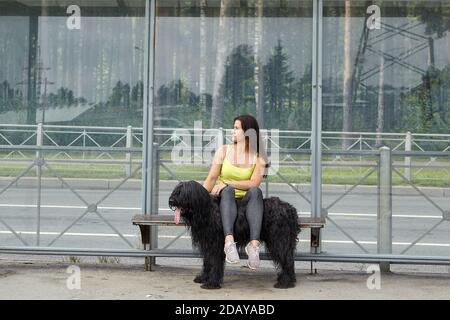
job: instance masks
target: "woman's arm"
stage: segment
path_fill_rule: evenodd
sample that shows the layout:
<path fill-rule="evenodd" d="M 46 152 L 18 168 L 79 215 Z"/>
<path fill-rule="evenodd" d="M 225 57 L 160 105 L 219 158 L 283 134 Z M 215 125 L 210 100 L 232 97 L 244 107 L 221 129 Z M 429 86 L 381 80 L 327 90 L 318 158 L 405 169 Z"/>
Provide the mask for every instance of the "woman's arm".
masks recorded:
<path fill-rule="evenodd" d="M 203 185 L 206 190 L 210 193 L 211 193 L 220 174 L 222 165 L 226 151 L 227 146 L 223 144 L 216 152 L 214 156 L 210 170 L 207 177 L 204 182 Z"/>
<path fill-rule="evenodd" d="M 251 180 L 235 181 L 224 181 L 225 183 L 226 184 L 237 189 L 244 190 L 248 190 L 253 187 L 257 187 L 261 184 L 265 166 L 265 160 L 260 157 L 259 156 L 253 173 L 250 179 Z"/>

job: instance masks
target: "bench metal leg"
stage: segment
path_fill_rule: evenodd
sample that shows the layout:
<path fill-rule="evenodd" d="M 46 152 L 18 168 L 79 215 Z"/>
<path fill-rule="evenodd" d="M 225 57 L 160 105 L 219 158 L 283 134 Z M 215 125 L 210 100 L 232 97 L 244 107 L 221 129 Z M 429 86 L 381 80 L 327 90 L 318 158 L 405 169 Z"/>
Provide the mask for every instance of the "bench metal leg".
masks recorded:
<path fill-rule="evenodd" d="M 310 261 L 311 265 L 311 269 L 310 274 L 311 275 L 317 274 L 317 270 L 318 269 L 314 268 L 314 262 L 316 262 L 312 260 Z M 313 271 L 314 269 L 314 273 Z"/>
<path fill-rule="evenodd" d="M 155 257 L 145 257 L 145 270 L 148 271 L 154 271 L 154 268 L 156 260 Z"/>
<path fill-rule="evenodd" d="M 311 228 L 311 232 L 310 251 L 312 253 L 321 253 L 321 228 Z"/>
<path fill-rule="evenodd" d="M 145 257 L 145 271 L 152 271 L 151 260 L 150 262 L 150 257 Z"/>
<path fill-rule="evenodd" d="M 148 226 L 140 225 L 141 236 L 142 242 L 144 246 L 144 250 L 151 250 L 152 246 L 150 245 L 152 244 L 151 239 L 152 239 L 150 226 Z M 148 271 L 153 271 L 156 262 L 156 258 L 154 257 L 145 257 L 145 270 Z"/>
<path fill-rule="evenodd" d="M 148 271 L 154 271 L 154 267 L 156 263 L 156 257 L 145 257 L 145 270 Z M 144 250 L 150 250 L 151 248 L 150 244 L 144 244 Z"/>

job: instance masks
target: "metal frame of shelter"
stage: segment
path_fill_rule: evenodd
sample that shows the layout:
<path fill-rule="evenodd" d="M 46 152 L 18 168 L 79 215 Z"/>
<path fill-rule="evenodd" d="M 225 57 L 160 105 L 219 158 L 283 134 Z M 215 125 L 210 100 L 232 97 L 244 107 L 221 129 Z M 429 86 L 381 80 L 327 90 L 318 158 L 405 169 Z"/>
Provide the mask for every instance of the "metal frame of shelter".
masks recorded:
<path fill-rule="evenodd" d="M 144 83 L 142 149 L 129 146 L 125 148 L 107 147 L 81 148 L 76 147 L 14 146 L 5 146 L 0 149 L 13 152 L 36 151 L 36 158 L 26 169 L 1 191 L 0 195 L 36 166 L 38 181 L 38 192 L 40 193 L 40 180 L 43 168 L 47 169 L 84 203 L 87 209 L 46 246 L 42 247 L 38 236 L 36 246 L 32 246 L 1 218 L 0 222 L 23 243 L 26 247 L 0 247 L 0 253 L 27 254 L 47 254 L 101 256 L 121 256 L 144 257 L 154 263 L 156 257 L 198 257 L 198 252 L 166 249 L 182 235 L 177 237 L 162 249 L 157 248 L 158 231 L 156 227 L 151 227 L 152 248 L 134 249 L 132 245 L 120 231 L 98 212 L 98 205 L 126 182 L 132 173 L 142 169 L 142 213 L 158 213 L 158 189 L 160 165 L 167 170 L 159 158 L 160 146 L 154 143 L 155 63 L 156 0 L 147 0 L 145 11 L 145 40 Z M 313 4 L 312 87 L 312 115 L 310 149 L 307 153 L 311 156 L 311 198 L 306 200 L 311 204 L 311 217 L 324 217 L 362 250 L 363 254 L 334 254 L 322 253 L 320 246 L 308 254 L 298 254 L 295 260 L 318 261 L 333 261 L 379 263 L 383 265 L 383 270 L 388 270 L 391 263 L 450 264 L 450 257 L 392 255 L 392 172 L 398 175 L 442 213 L 442 219 L 430 229 L 414 241 L 401 253 L 404 253 L 443 222 L 450 220 L 449 211 L 443 208 L 426 195 L 398 170 L 392 167 L 391 155 L 394 151 L 387 148 L 367 151 L 348 150 L 336 151 L 322 149 L 322 50 L 323 0 L 311 0 Z M 86 200 L 57 173 L 41 154 L 46 151 L 68 152 L 73 151 L 82 152 L 92 150 L 103 152 L 143 153 L 142 164 L 137 165 L 117 186 L 98 201 L 92 203 Z M 371 254 L 341 226 L 327 214 L 330 208 L 351 192 L 374 172 L 378 172 L 379 179 L 378 188 L 378 254 Z M 378 165 L 368 165 L 367 173 L 331 204 L 324 209 L 322 203 L 322 154 L 339 155 L 370 156 L 378 158 Z M 96 215 L 127 243 L 130 249 L 77 249 L 51 247 L 54 243 L 78 221 L 89 213 Z M 367 50 L 385 57 L 389 62 L 386 67 L 397 64 L 422 74 L 427 72 L 419 69 L 402 60 L 430 46 L 433 42 L 427 41 L 412 49 L 399 58 L 393 57 L 385 52 L 376 51 L 369 45 L 369 41 L 380 41 L 397 34 L 423 39 L 411 31 L 416 25 L 407 25 L 397 28 L 384 24 L 386 31 L 377 38 L 371 39 L 367 30 L 363 33 L 355 64 L 358 65 Z M 380 69 L 363 72 L 355 67 L 354 81 L 361 85 L 361 80 L 376 74 Z M 397 151 L 397 155 L 410 156 L 422 156 L 422 153 Z M 434 157 L 448 156 L 448 152 L 434 152 Z M 305 150 L 289 150 L 291 155 L 296 152 L 305 154 Z M 292 189 L 301 196 L 306 196 L 294 188 Z M 130 161 L 124 161 L 124 165 L 130 164 Z M 39 222 L 36 233 L 39 234 Z"/>

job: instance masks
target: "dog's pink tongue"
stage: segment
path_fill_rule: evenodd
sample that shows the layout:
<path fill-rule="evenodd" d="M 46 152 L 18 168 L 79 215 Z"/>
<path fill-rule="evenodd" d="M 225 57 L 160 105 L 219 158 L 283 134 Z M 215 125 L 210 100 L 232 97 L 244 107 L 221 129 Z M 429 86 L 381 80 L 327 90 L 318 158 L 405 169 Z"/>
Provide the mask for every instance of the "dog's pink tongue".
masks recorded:
<path fill-rule="evenodd" d="M 176 208 L 175 213 L 174 220 L 175 224 L 179 224 L 180 220 L 180 208 Z"/>

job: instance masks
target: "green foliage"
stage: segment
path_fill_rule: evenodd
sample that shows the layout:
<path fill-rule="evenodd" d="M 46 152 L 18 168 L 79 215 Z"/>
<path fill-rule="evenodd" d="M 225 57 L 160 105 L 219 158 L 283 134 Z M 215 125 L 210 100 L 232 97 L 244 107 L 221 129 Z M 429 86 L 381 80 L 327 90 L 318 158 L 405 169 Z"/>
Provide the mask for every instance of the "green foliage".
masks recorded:
<path fill-rule="evenodd" d="M 97 257 L 100 264 L 119 264 L 120 262 L 120 258 L 118 257 L 111 257 L 99 256 Z"/>
<path fill-rule="evenodd" d="M 405 112 L 402 113 L 402 118 L 400 122 L 403 130 L 421 133 L 449 133 L 449 110 L 448 105 L 450 82 L 450 70 L 448 66 L 442 70 L 430 68 L 425 75 L 421 84 L 412 90 L 402 95 L 402 103 L 405 107 Z"/>
<path fill-rule="evenodd" d="M 83 104 L 86 103 L 86 99 L 82 98 L 84 97 L 79 98 L 75 98 L 74 95 L 73 91 L 62 87 L 57 90 L 56 94 L 52 93 L 51 92 L 48 96 L 47 103 L 47 107 L 68 107 L 79 104 Z"/>
<path fill-rule="evenodd" d="M 283 49 L 281 41 L 278 41 L 278 43 L 264 68 L 266 93 L 266 99 L 267 103 L 265 112 L 269 114 L 268 121 L 265 126 L 272 128 L 281 128 L 286 125 L 288 116 L 295 110 L 295 106 L 294 102 L 295 96 L 294 78 L 293 73 L 289 68 L 289 58 Z"/>
<path fill-rule="evenodd" d="M 229 55 L 225 58 L 225 72 L 222 80 L 224 105 L 224 127 L 231 127 L 233 117 L 246 113 L 256 115 L 256 86 L 263 92 L 263 127 L 287 130 L 310 130 L 312 98 L 311 93 L 312 67 L 309 62 L 300 68 L 294 64 L 304 58 L 308 62 L 311 35 L 304 34 L 302 30 L 284 28 L 286 21 L 293 17 L 297 19 L 310 18 L 310 5 L 303 3 L 296 10 L 290 1 L 280 1 L 274 6 L 264 6 L 260 59 L 263 84 L 257 83 L 255 76 L 255 42 L 257 2 L 239 1 L 239 5 L 230 5 L 226 14 L 233 17 L 226 35 L 217 35 L 220 7 L 207 5 L 206 20 L 216 20 L 213 30 L 205 30 L 207 54 L 217 54 L 217 36 L 226 36 Z M 53 34 L 59 41 L 49 41 L 49 61 L 57 61 L 58 65 L 49 66 L 54 74 L 64 78 L 51 80 L 65 85 L 55 90 L 50 86 L 46 103 L 50 108 L 70 107 L 88 103 L 87 98 L 83 97 L 79 77 L 88 75 L 92 84 L 89 99 L 96 105 L 74 119 L 59 124 L 94 126 L 142 126 L 144 89 L 142 78 L 144 63 L 143 41 L 145 32 L 137 32 L 140 24 L 135 21 L 106 44 L 94 43 L 91 51 L 79 49 L 87 43 L 81 38 L 66 47 L 59 42 L 67 36 L 64 26 Z M 381 30 L 383 37 L 377 37 L 386 43 L 393 40 L 398 48 L 412 50 L 423 41 L 435 40 L 435 64 L 417 60 L 427 58 L 427 48 L 409 60 L 401 58 L 411 52 L 391 51 L 392 59 L 386 62 L 412 63 L 419 61 L 418 69 L 425 69 L 422 78 L 402 68 L 404 84 L 403 88 L 386 80 L 383 88 L 385 105 L 384 132 L 397 132 L 448 133 L 450 128 L 450 111 L 448 105 L 450 94 L 450 66 L 444 66 L 446 42 L 450 25 L 450 6 L 443 1 L 428 2 L 423 0 L 379 2 L 391 30 Z M 207 56 L 207 60 L 188 64 L 198 58 L 201 24 L 196 21 L 200 14 L 199 1 L 182 1 L 175 5 L 163 6 L 161 13 L 173 18 L 177 25 L 166 29 L 162 21 L 160 30 L 166 39 L 157 38 L 156 75 L 163 74 L 162 79 L 174 79 L 155 88 L 154 105 L 155 127 L 192 127 L 195 121 L 201 120 L 204 128 L 209 126 L 213 92 L 205 93 L 205 104 L 200 103 L 198 65 L 205 64 L 207 88 L 211 88 L 216 68 L 214 55 Z M 342 130 L 342 92 L 343 66 L 334 66 L 327 75 L 328 64 L 324 67 L 323 91 L 333 97 L 323 96 L 322 126 L 324 130 Z M 353 130 L 374 132 L 377 128 L 378 88 L 376 79 L 369 83 L 357 83 L 354 90 L 352 114 Z M 41 79 L 35 76 L 36 101 L 27 101 L 27 85 L 18 85 L 17 81 L 27 82 L 21 75 L 24 71 L 22 64 L 15 72 L 14 80 L 0 82 L 0 112 L 35 109 L 43 104 Z M 324 26 L 334 20 L 336 28 L 331 35 L 324 35 L 324 48 L 337 49 L 337 64 L 342 62 L 345 6 L 340 3 L 327 2 L 324 7 Z M 365 23 L 366 9 L 374 1 L 364 1 L 351 7 L 352 22 Z M 366 72 L 377 68 L 376 54 L 367 52 L 356 67 Z M 404 31 L 394 29 L 405 22 L 424 24 Z M 356 51 L 363 38 L 354 33 L 352 37 L 352 50 Z M 81 65 L 84 59 L 96 61 L 89 71 Z M 125 43 L 133 53 L 119 54 L 116 48 L 126 48 Z M 107 31 L 108 23 L 97 30 L 99 36 Z M 171 43 L 167 31 L 174 32 L 173 36 L 179 43 Z M 68 74 L 72 63 L 80 72 Z M 392 68 L 386 68 L 386 77 L 392 76 Z M 362 30 L 360 25 L 354 24 L 352 30 Z M 412 40 L 404 35 L 418 33 Z M 298 43 L 291 45 L 289 39 L 299 39 Z M 8 42 L 1 43 L 5 53 Z M 130 34 L 134 42 L 125 42 Z M 390 31 L 396 37 L 386 37 Z M 66 55 L 69 49 L 74 50 L 71 55 Z M 2 34 L 2 40 L 10 38 Z M 162 59 L 160 53 L 168 55 Z M 15 141 L 20 139 L 6 136 Z M 352 55 L 352 62 L 357 62 Z"/>
<path fill-rule="evenodd" d="M 64 261 L 71 264 L 78 264 L 82 262 L 82 261 L 81 257 L 77 256 L 69 256 L 65 258 Z"/>
<path fill-rule="evenodd" d="M 247 45 L 241 45 L 236 47 L 228 58 L 226 63 L 225 80 L 225 103 L 230 106 L 234 114 L 239 113 L 243 105 L 251 104 L 255 107 L 255 94 L 253 77 L 255 64 L 254 65 L 253 49 Z"/>
<path fill-rule="evenodd" d="M 436 34 L 438 38 L 442 38 L 450 28 L 450 12 L 447 6 L 442 7 L 442 3 L 438 2 L 414 1 L 414 3 L 410 3 L 408 6 L 409 15 L 416 18 L 421 21 L 425 23 L 426 27 L 425 31 L 427 35 L 431 35 Z"/>
<path fill-rule="evenodd" d="M 13 88 L 8 81 L 4 80 L 0 85 L 0 112 L 7 111 L 16 110 L 24 108 L 23 101 L 23 95 L 21 90 Z"/>

